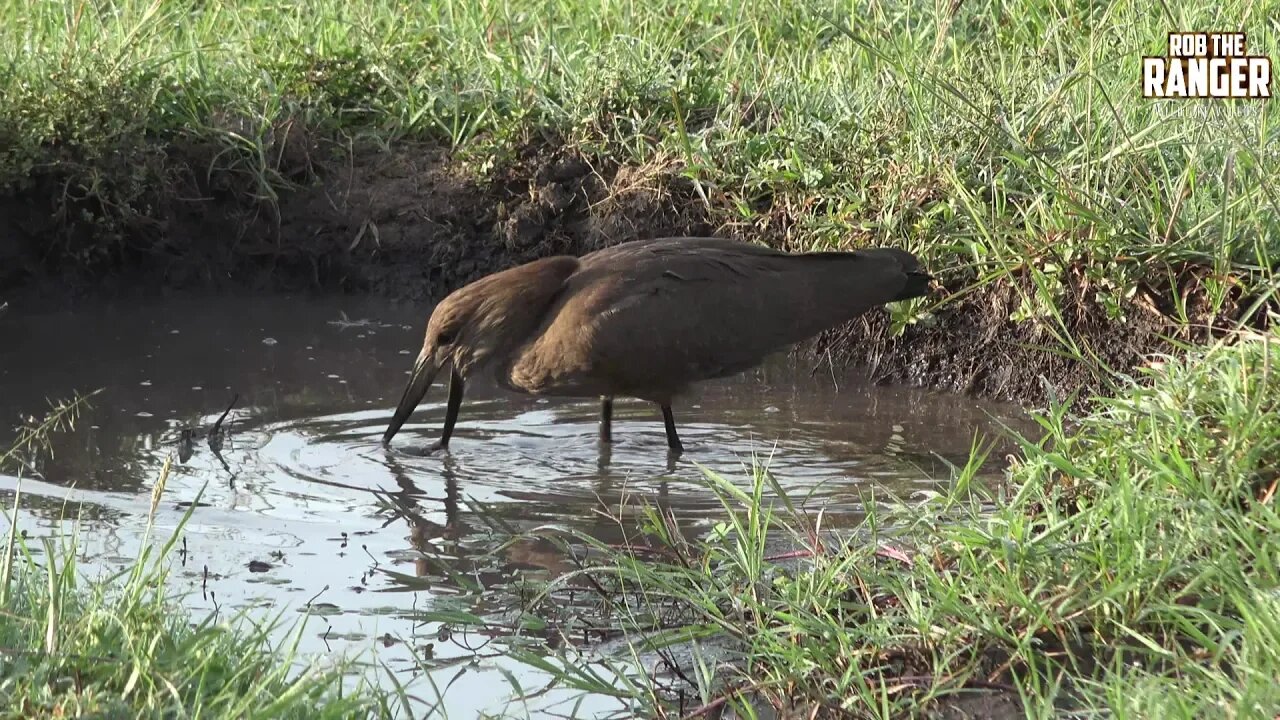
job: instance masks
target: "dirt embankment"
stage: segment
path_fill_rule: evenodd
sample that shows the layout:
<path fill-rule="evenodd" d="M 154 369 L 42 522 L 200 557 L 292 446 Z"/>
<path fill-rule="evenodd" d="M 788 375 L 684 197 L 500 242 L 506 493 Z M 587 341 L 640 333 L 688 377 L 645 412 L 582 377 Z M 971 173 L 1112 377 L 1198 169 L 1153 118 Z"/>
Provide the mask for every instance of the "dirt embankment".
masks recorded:
<path fill-rule="evenodd" d="M 111 196 L 129 195 L 129 207 L 108 207 L 102 197 L 77 198 L 68 194 L 58 173 L 47 173 L 16 196 L 0 197 L 0 292 L 23 288 L 77 294 L 127 290 L 139 284 L 171 289 L 220 287 L 377 293 L 403 299 L 430 300 L 489 272 L 550 254 L 579 254 L 611 243 L 656 235 L 712 232 L 706 213 L 689 187 L 631 168 L 593 166 L 579 154 L 532 147 L 507 166 L 480 180 L 438 147 L 409 145 L 391 152 L 374 149 L 341 152 L 333 160 L 334 148 L 285 144 L 280 174 L 297 185 L 272 199 L 251 198 L 251 179 L 203 175 L 200 148 L 186 148 L 190 161 L 173 158 L 177 151 L 168 148 L 146 175 L 171 178 L 164 187 L 126 193 L 113 187 Z M 123 174 L 114 167 L 103 174 Z"/>
<path fill-rule="evenodd" d="M 134 201 L 143 212 L 115 213 L 116 242 L 101 242 L 103 206 L 69 198 L 50 178 L 0 201 L 0 291 L 64 295 L 147 288 L 243 288 L 367 292 L 427 303 L 487 273 L 550 254 L 581 254 L 607 245 L 640 238 L 680 235 L 754 236 L 781 247 L 789 244 L 791 221 L 784 212 L 766 212 L 753 228 L 723 222 L 731 213 L 703 199 L 691 182 L 661 167 L 620 166 L 593 160 L 566 149 L 546 145 L 528 148 L 507 165 L 480 178 L 439 148 L 419 146 L 351 153 L 321 166 L 318 147 L 295 147 L 281 159 L 282 173 L 299 184 L 271 201 L 248 200 L 243 193 L 194 172 L 178 176 L 169 188 L 154 188 Z M 927 324 L 911 325 L 897 338 L 888 338 L 888 313 L 876 310 L 801 347 L 818 363 L 865 366 L 876 380 L 910 383 L 1027 402 L 1042 401 L 1049 387 L 1062 394 L 1097 381 L 1088 366 L 1054 351 L 1055 341 L 1044 326 L 1008 320 L 1019 299 L 1019 289 L 1006 284 L 971 292 L 942 307 Z M 1134 367 L 1146 353 L 1166 349 L 1160 334 L 1172 328 L 1160 313 L 1139 302 L 1124 325 L 1106 321 L 1099 309 L 1082 305 L 1065 309 L 1076 343 L 1115 369 Z"/>

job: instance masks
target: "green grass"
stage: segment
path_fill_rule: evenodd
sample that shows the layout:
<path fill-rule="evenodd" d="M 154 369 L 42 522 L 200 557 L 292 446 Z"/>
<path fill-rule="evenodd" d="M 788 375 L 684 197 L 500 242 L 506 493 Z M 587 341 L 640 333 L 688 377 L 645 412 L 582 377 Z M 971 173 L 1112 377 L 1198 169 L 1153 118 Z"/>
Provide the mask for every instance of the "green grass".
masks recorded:
<path fill-rule="evenodd" d="M 391 707 L 408 701 L 404 695 L 375 688 L 344 659 L 323 667 L 298 655 L 296 646 L 306 625 L 300 622 L 283 644 L 271 640 L 280 631 L 279 620 L 245 615 L 194 617 L 185 608 L 170 576 L 173 552 L 190 512 L 165 543 L 154 543 L 150 523 L 141 539 L 139 556 L 129 569 L 89 579 L 78 562 L 82 549 L 79 531 L 40 539 L 38 544 L 17 533 L 18 499 L 8 513 L 3 558 L 0 562 L 0 718 L 304 718 L 390 717 Z M 57 406 L 45 421 L 26 428 L 14 448 L 0 455 L 0 468 L 36 450 L 48 433 L 67 425 L 81 405 L 81 400 Z M 162 493 L 168 465 L 155 486 L 152 511 Z"/>
<path fill-rule="evenodd" d="M 1029 718 L 1073 710 L 1081 717 L 1154 718 L 1274 718 L 1280 706 L 1280 560 L 1274 539 L 1280 531 L 1276 494 L 1280 447 L 1280 337 L 1252 335 L 1159 364 L 1081 417 L 1056 407 L 1038 415 L 1044 440 L 1023 442 L 1023 452 L 1000 487 L 986 489 L 970 481 L 984 457 L 979 448 L 946 491 L 925 499 L 867 498 L 868 519 L 841 539 L 819 532 L 820 516 L 797 510 L 764 469 L 747 491 L 710 473 L 707 480 L 725 505 L 725 520 L 713 528 L 681 526 L 679 519 L 652 509 L 626 551 L 577 535 L 573 540 L 593 547 L 593 560 L 543 589 L 542 598 L 558 598 L 569 585 L 600 595 L 600 623 L 626 632 L 632 654 L 613 657 L 631 687 L 604 686 L 583 672 L 578 650 L 563 650 L 553 659 L 521 654 L 531 664 L 558 673 L 564 686 L 619 693 L 651 711 L 673 701 L 672 681 L 651 674 L 661 657 L 685 657 L 686 708 L 723 701 L 749 713 L 751 702 L 772 704 L 806 717 L 812 706 L 857 717 L 898 717 L 955 701 L 957 691 L 1008 694 Z M 574 621 L 561 601 L 534 600 L 528 609 L 571 635 Z M 715 664 L 711 649 L 727 640 L 740 654 L 734 662 Z"/>
<path fill-rule="evenodd" d="M 1273 296 L 1280 208 L 1280 128 L 1271 102 L 1148 102 L 1139 97 L 1140 56 L 1160 53 L 1168 30 L 1192 28 L 1244 29 L 1252 51 L 1280 55 L 1275 1 L 1234 0 L 1196 7 L 1157 0 L 1089 4 L 1067 0 L 879 3 L 784 0 L 764 2 L 499 1 L 243 2 L 9 2 L 0 3 L 0 64 L 7 78 L 0 113 L 0 192 L 53 199 L 58 218 L 89 231 L 51 239 L 46 257 L 88 265 L 128 248 L 163 249 L 155 223 L 160 189 L 190 180 L 206 195 L 238 195 L 272 201 L 301 175 L 281 163 L 291 137 L 321 138 L 337 153 L 371 141 L 382 146 L 424 141 L 451 147 L 467 170 L 482 176 L 508 164 L 528 144 L 565 144 L 594 157 L 692 178 L 723 231 L 800 248 L 893 243 L 920 251 L 958 293 L 1011 279 L 1022 290 L 1007 320 L 1042 323 L 1069 348 L 1079 305 L 1101 308 L 1109 320 L 1124 321 L 1147 305 L 1190 327 L 1249 313 Z M 931 309 L 917 302 L 897 319 L 906 323 Z M 1207 269 L 1188 275 L 1187 262 Z"/>

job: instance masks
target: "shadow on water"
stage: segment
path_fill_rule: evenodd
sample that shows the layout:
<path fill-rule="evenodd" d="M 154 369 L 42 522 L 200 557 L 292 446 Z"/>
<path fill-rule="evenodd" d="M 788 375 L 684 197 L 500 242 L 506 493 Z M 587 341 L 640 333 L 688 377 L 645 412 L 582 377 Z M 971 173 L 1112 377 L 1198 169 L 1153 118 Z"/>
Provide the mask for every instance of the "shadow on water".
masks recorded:
<path fill-rule="evenodd" d="M 12 421 L 45 410 L 46 400 L 104 387 L 74 431 L 56 438 L 52 454 L 23 485 L 22 529 L 36 535 L 60 531 L 63 517 L 80 517 L 91 566 L 111 569 L 133 557 L 146 516 L 151 487 L 166 456 L 176 463 L 156 522 L 172 528 L 202 491 L 187 532 L 181 572 L 194 610 L 266 608 L 312 612 L 304 650 L 321 653 L 377 647 L 377 657 L 405 674 L 417 671 L 406 643 L 432 658 L 450 712 L 463 716 L 504 707 L 497 653 L 474 665 L 476 647 L 421 616 L 464 592 L 483 603 L 470 613 L 504 613 L 517 607 L 520 578 L 549 578 L 571 568 L 553 544 L 495 534 L 494 523 L 520 532 L 549 522 L 580 529 L 608 542 L 622 541 L 617 515 L 627 496 L 668 507 L 695 529 L 715 522 L 720 504 L 699 482 L 699 464 L 746 484 L 753 457 L 764 459 L 795 500 L 826 510 L 828 526 L 856 524 L 863 498 L 879 489 L 899 495 L 935 488 L 949 477 L 946 462 L 963 463 L 976 435 L 994 437 L 1000 423 L 1026 428 L 1017 409 L 912 389 L 871 387 L 777 358 L 759 370 L 706 385 L 676 407 L 686 455 L 669 461 L 659 412 L 645 403 L 617 401 L 613 446 L 603 452 L 596 441 L 597 403 L 507 395 L 472 382 L 449 454 L 416 454 L 437 437 L 446 393 L 436 387 L 388 451 L 379 442 L 420 341 L 426 310 L 366 302 L 263 297 L 173 300 L 34 315 L 13 308 L 0 322 L 0 415 Z M 11 503 L 15 479 L 0 475 L 0 493 Z M 212 444 L 209 434 L 234 398 Z M 616 702 L 601 698 L 601 710 L 617 710 Z"/>

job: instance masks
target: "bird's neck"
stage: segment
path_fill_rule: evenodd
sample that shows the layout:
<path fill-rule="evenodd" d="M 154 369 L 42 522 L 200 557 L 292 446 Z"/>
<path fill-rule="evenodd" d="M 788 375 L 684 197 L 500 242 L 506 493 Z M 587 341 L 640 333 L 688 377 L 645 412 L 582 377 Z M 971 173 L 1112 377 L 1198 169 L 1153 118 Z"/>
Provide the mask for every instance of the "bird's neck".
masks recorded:
<path fill-rule="evenodd" d="M 535 261 L 500 273 L 488 279 L 494 281 L 491 297 L 486 300 L 494 310 L 486 316 L 485 326 L 476 352 L 477 364 L 494 372 L 500 384 L 506 384 L 505 379 L 518 351 L 537 335 L 545 321 L 548 312 L 564 290 L 566 281 L 579 268 L 579 260 L 569 256 L 554 256 Z"/>

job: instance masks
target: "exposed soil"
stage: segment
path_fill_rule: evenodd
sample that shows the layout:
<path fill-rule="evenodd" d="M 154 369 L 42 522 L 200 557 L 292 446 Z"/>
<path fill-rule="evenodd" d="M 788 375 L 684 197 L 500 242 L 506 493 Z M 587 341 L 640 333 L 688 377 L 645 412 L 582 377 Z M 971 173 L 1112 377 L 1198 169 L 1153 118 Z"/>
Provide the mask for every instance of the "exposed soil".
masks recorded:
<path fill-rule="evenodd" d="M 46 177 L 15 196 L 0 199 L 0 293 L 22 292 L 44 298 L 146 289 L 233 288 L 367 292 L 428 304 L 451 290 L 490 272 L 551 254 L 580 254 L 611 244 L 647 237 L 686 235 L 740 235 L 740 226 L 719 220 L 731 214 L 702 197 L 691 182 L 661 166 L 633 167 L 598 161 L 553 143 L 530 146 L 505 166 L 479 176 L 439 147 L 416 146 L 338 153 L 303 138 L 285 143 L 280 162 L 282 174 L 298 183 L 274 202 L 252 201 L 226 177 L 210 178 L 196 172 L 172 173 L 171 187 L 154 189 L 135 203 L 147 211 L 132 213 L 106 230 L 93 218 L 104 213 L 89 201 L 68 200 L 56 176 Z M 970 293 L 894 339 L 888 338 L 888 314 L 878 310 L 803 345 L 801 351 L 838 366 L 865 365 L 877 380 L 905 382 L 1028 402 L 1042 401 L 1050 385 L 1061 395 L 1097 381 L 1087 366 L 1055 354 L 1048 326 L 1007 320 L 1018 299 L 1018 288 L 1007 285 Z M 1135 303 L 1126 324 L 1107 322 L 1098 309 L 1082 304 L 1066 309 L 1075 340 L 1115 369 L 1133 368 L 1150 352 L 1168 349 L 1160 336 L 1174 328 L 1150 303 Z M 766 213 L 750 233 L 780 247 L 788 246 L 790 222 L 785 213 Z M 165 167 L 201 167 L 201 148 L 186 148 L 190 163 L 174 163 L 175 148 L 166 148 Z M 120 238 L 104 244 L 99 236 L 108 230 Z"/>
<path fill-rule="evenodd" d="M 1105 380 L 1094 363 L 1082 362 L 1063 352 L 1050 322 L 1023 321 L 1018 324 L 1008 319 L 1023 293 L 1034 292 L 1030 287 L 1019 288 L 1009 284 L 997 284 L 958 298 L 934 316 L 931 322 L 908 326 L 899 337 L 890 338 L 887 312 L 872 313 L 816 338 L 813 351 L 837 363 L 864 365 L 876 382 L 907 382 L 936 388 L 1028 403 L 1041 403 L 1054 393 L 1059 399 L 1078 389 L 1095 389 Z M 1079 314 L 1070 320 L 1071 340 L 1104 366 L 1126 372 L 1140 365 L 1152 354 L 1172 351 L 1168 337 L 1178 335 L 1178 328 L 1161 316 L 1135 306 L 1130 309 L 1130 319 L 1124 323 L 1106 321 L 1099 307 L 1071 307 Z"/>
<path fill-rule="evenodd" d="M 0 292 L 31 286 L 75 293 L 121 290 L 140 284 L 166 288 L 221 287 L 380 293 L 395 298 L 428 301 L 490 272 L 550 254 L 579 254 L 613 243 L 650 236 L 710 233 L 706 209 L 695 200 L 692 185 L 666 181 L 653 170 L 593 166 L 579 154 L 531 147 L 508 166 L 477 180 L 440 148 L 415 145 L 388 152 L 372 149 L 343 153 L 335 160 L 315 160 L 334 149 L 288 143 L 282 174 L 303 181 L 273 202 L 250 202 L 244 189 L 227 188 L 227 177 L 210 179 L 190 171 L 173 178 L 172 187 L 134 202 L 150 212 L 113 215 L 111 228 L 94 219 L 105 214 L 95 202 L 66 202 L 56 175 L 37 182 L 18 197 L 0 198 Z M 191 169 L 201 166 L 199 149 L 189 148 Z M 125 236 L 114 242 L 100 237 L 112 231 Z"/>

